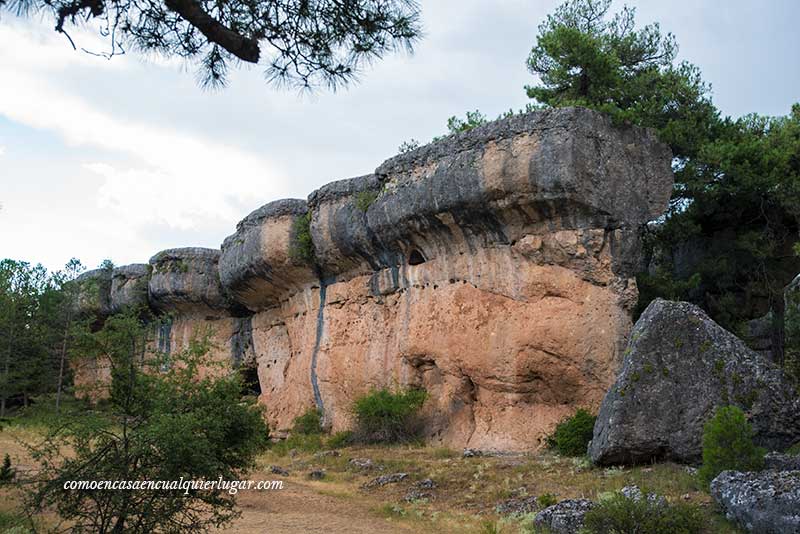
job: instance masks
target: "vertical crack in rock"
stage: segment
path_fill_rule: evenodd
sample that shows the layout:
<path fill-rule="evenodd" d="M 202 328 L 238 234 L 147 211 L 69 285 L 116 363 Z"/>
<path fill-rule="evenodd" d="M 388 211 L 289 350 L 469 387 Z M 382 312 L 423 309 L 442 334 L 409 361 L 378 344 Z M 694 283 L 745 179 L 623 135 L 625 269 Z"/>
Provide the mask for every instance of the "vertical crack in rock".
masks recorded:
<path fill-rule="evenodd" d="M 326 295 L 327 283 L 321 276 L 320 281 L 319 298 L 319 305 L 316 326 L 315 342 L 311 358 L 310 376 L 316 408 L 322 413 L 323 421 L 326 420 L 325 410 L 318 382 L 317 369 L 318 354 L 324 329 L 324 310 Z"/>

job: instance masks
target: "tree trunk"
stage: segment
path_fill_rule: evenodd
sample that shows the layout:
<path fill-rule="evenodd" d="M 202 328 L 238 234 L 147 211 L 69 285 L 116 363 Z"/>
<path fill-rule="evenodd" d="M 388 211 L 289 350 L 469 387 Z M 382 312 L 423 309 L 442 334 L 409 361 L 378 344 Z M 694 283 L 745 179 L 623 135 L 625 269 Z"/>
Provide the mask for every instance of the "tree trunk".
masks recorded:
<path fill-rule="evenodd" d="M 66 321 L 62 343 L 60 358 L 60 363 L 57 388 L 56 405 L 56 414 L 60 413 L 60 408 L 63 386 L 64 371 L 67 349 L 69 327 L 71 320 L 70 312 L 67 311 Z"/>

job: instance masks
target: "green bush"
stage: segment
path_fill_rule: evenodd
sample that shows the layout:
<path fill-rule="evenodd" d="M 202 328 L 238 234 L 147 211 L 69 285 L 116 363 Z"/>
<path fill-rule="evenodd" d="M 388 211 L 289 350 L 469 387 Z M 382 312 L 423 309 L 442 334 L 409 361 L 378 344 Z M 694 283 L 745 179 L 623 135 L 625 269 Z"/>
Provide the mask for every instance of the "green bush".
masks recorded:
<path fill-rule="evenodd" d="M 700 533 L 703 526 L 702 515 L 696 506 L 681 503 L 673 504 L 667 503 L 659 504 L 650 502 L 646 499 L 630 499 L 619 493 L 615 493 L 611 498 L 602 501 L 587 513 L 584 519 L 584 528 L 581 532 L 587 534 L 630 533 L 645 534 L 691 534 Z"/>
<path fill-rule="evenodd" d="M 596 417 L 591 414 L 586 410 L 581 408 L 577 410 L 575 414 L 559 423 L 556 428 L 553 434 L 547 438 L 547 443 L 548 447 L 565 456 L 581 456 L 586 454 L 589 441 L 591 441 Z"/>
<path fill-rule="evenodd" d="M 285 456 L 293 450 L 301 452 L 317 452 L 323 449 L 323 442 L 321 434 L 292 434 L 286 439 L 273 443 L 270 447 L 271 451 L 280 456 Z"/>
<path fill-rule="evenodd" d="M 788 454 L 800 455 L 800 442 L 798 442 L 791 446 L 786 452 Z"/>
<path fill-rule="evenodd" d="M 15 476 L 15 471 L 12 467 L 11 459 L 7 452 L 4 457 L 3 463 L 0 467 L 0 484 L 6 482 L 10 482 Z"/>
<path fill-rule="evenodd" d="M 370 205 L 374 203 L 378 196 L 377 192 L 368 190 L 359 192 L 356 196 L 356 205 L 359 210 L 363 212 L 367 211 Z"/>
<path fill-rule="evenodd" d="M 297 263 L 309 265 L 314 265 L 316 261 L 316 256 L 313 241 L 310 230 L 311 214 L 309 212 L 296 218 L 293 224 L 293 238 L 291 242 L 289 253 L 292 260 Z"/>
<path fill-rule="evenodd" d="M 321 434 L 323 431 L 321 419 L 322 413 L 316 408 L 311 408 L 302 415 L 294 419 L 293 433 L 307 435 Z"/>
<path fill-rule="evenodd" d="M 753 444 L 753 432 L 742 410 L 735 406 L 728 406 L 718 409 L 715 415 L 705 424 L 702 443 L 703 447 L 703 464 L 699 471 L 700 480 L 707 485 L 720 473 L 726 470 L 749 471 L 759 470 L 763 467 L 765 450 Z"/>
<path fill-rule="evenodd" d="M 341 431 L 332 435 L 328 440 L 326 444 L 327 448 L 333 449 L 345 447 L 349 445 L 353 442 L 353 431 Z"/>
<path fill-rule="evenodd" d="M 353 408 L 356 418 L 356 428 L 353 437 L 358 441 L 366 443 L 394 443 L 411 441 L 419 437 L 421 429 L 418 413 L 427 398 L 427 393 L 421 389 L 409 389 L 393 393 L 386 389 L 372 390 L 369 394 L 356 399 Z"/>
<path fill-rule="evenodd" d="M 540 508 L 544 509 L 550 506 L 557 504 L 558 500 L 554 494 L 550 493 L 545 493 L 538 496 L 536 500 L 537 504 Z"/>

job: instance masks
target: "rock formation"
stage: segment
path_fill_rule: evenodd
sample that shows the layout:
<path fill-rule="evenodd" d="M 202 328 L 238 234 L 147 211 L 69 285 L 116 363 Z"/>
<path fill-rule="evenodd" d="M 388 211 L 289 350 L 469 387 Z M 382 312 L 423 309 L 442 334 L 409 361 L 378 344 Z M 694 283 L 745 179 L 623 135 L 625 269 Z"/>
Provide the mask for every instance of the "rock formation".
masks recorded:
<path fill-rule="evenodd" d="M 800 439 L 800 400 L 781 370 L 773 365 L 768 358 L 749 349 L 741 340 L 712 321 L 700 308 L 688 303 L 657 299 L 649 305 L 635 325 L 622 367 L 616 381 L 602 402 L 589 452 L 594 462 L 600 464 L 642 463 L 662 459 L 696 463 L 701 459 L 703 426 L 718 406 L 737 405 L 747 413 L 756 435 L 756 442 L 773 450 L 782 450 Z"/>
<path fill-rule="evenodd" d="M 314 405 L 323 411 L 325 424 L 336 432 L 351 425 L 351 401 L 375 387 L 422 386 L 431 394 L 426 406 L 428 438 L 455 447 L 522 450 L 536 448 L 542 435 L 579 406 L 596 407 L 613 379 L 631 326 L 630 313 L 637 296 L 634 274 L 640 252 L 640 229 L 664 211 L 671 191 L 670 151 L 647 129 L 613 126 L 605 116 L 582 108 L 566 108 L 511 117 L 436 142 L 388 160 L 371 175 L 330 183 L 301 200 L 271 201 L 242 220 L 219 252 L 200 249 L 167 250 L 150 260 L 149 305 L 175 316 L 169 338 L 175 351 L 197 327 L 212 326 L 229 359 L 243 346 L 257 365 L 262 399 L 272 430 L 288 429 L 293 419 Z"/>
<path fill-rule="evenodd" d="M 723 510 L 728 518 L 737 522 L 749 532 L 756 534 L 800 534 L 800 471 L 782 471 L 769 470 L 761 472 L 748 472 L 724 471 L 711 482 L 711 494 Z"/>

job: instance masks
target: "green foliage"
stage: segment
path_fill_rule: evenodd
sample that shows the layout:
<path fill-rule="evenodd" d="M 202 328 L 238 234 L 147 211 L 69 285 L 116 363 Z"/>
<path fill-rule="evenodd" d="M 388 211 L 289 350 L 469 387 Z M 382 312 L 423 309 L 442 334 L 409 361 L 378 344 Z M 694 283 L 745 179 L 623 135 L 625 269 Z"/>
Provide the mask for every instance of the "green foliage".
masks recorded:
<path fill-rule="evenodd" d="M 378 192 L 372 191 L 367 190 L 359 192 L 356 196 L 356 207 L 363 212 L 367 211 L 370 205 L 374 203 L 378 196 Z"/>
<path fill-rule="evenodd" d="M 354 431 L 354 436 L 357 441 L 367 443 L 394 443 L 411 441 L 419 437 L 421 429 L 418 413 L 427 398 L 427 393 L 420 389 L 408 389 L 393 393 L 387 389 L 372 390 L 371 392 L 355 400 L 353 408 L 356 419 L 356 427 Z"/>
<path fill-rule="evenodd" d="M 800 442 L 796 443 L 788 449 L 787 449 L 786 453 L 789 454 L 800 455 Z"/>
<path fill-rule="evenodd" d="M 565 456 L 581 456 L 586 454 L 589 441 L 591 441 L 596 417 L 591 414 L 586 410 L 581 408 L 577 410 L 574 415 L 565 419 L 558 424 L 553 434 L 547 438 L 547 443 L 550 448 Z"/>
<path fill-rule="evenodd" d="M 675 278 L 672 272 L 662 266 L 658 266 L 653 274 L 645 272 L 638 273 L 636 277 L 639 294 L 639 298 L 634 314 L 634 320 L 640 315 L 651 301 L 658 297 L 675 301 L 689 301 L 693 292 L 699 287 L 701 280 L 700 273 L 695 273 L 685 280 Z"/>
<path fill-rule="evenodd" d="M 699 509 L 695 506 L 682 503 L 670 503 L 658 504 L 649 502 L 646 498 L 636 500 L 630 499 L 618 492 L 609 498 L 602 500 L 585 515 L 582 533 L 589 534 L 629 533 L 646 534 L 694 534 L 702 532 L 703 524 L 703 519 Z"/>
<path fill-rule="evenodd" d="M 289 252 L 293 261 L 300 264 L 313 265 L 316 263 L 316 254 L 310 229 L 311 213 L 308 212 L 296 218 L 293 224 L 293 234 Z"/>
<path fill-rule="evenodd" d="M 652 24 L 636 29 L 635 10 L 626 6 L 617 14 L 607 17 L 612 0 L 568 0 L 540 25 L 536 43 L 528 59 L 528 69 L 542 81 L 541 85 L 526 87 L 528 96 L 549 107 L 583 106 L 609 113 L 616 122 L 628 122 L 656 128 L 678 157 L 685 157 L 693 153 L 699 142 L 707 138 L 715 123 L 717 113 L 708 96 L 709 87 L 702 81 L 697 68 L 687 63 L 673 65 L 678 48 L 673 34 L 662 34 L 658 24 Z"/>
<path fill-rule="evenodd" d="M 22 514 L 4 511 L 0 511 L 0 532 L 7 534 L 26 534 L 36 532 L 29 528 L 30 524 L 27 518 Z"/>
<path fill-rule="evenodd" d="M 488 122 L 487 118 L 478 110 L 476 110 L 471 112 L 467 110 L 465 119 L 462 119 L 456 116 L 453 116 L 448 119 L 447 124 L 448 134 L 454 134 L 468 131 L 485 124 Z"/>
<path fill-rule="evenodd" d="M 421 146 L 421 143 L 417 140 L 412 138 L 412 139 L 403 142 L 398 148 L 398 153 L 403 154 L 415 150 Z"/>
<path fill-rule="evenodd" d="M 763 466 L 765 450 L 753 444 L 753 431 L 742 410 L 734 406 L 726 406 L 718 409 L 715 414 L 704 426 L 703 442 L 703 464 L 698 473 L 700 479 L 704 484 L 708 484 L 720 473 L 725 470 L 752 471 L 760 470 Z"/>
<path fill-rule="evenodd" d="M 538 496 L 536 500 L 538 506 L 542 509 L 546 508 L 553 505 L 557 504 L 558 500 L 556 496 L 550 493 L 545 493 Z"/>
<path fill-rule="evenodd" d="M 9 482 L 14 479 L 16 472 L 12 465 L 10 455 L 6 453 L 3 460 L 2 466 L 0 466 L 0 484 L 5 482 Z"/>
<path fill-rule="evenodd" d="M 353 432 L 351 431 L 342 431 L 332 434 L 326 443 L 326 446 L 331 449 L 343 448 L 348 446 L 352 444 L 354 439 Z"/>
<path fill-rule="evenodd" d="M 194 532 L 220 526 L 236 516 L 233 495 L 220 488 L 151 490 L 135 489 L 123 491 L 88 489 L 64 489 L 64 482 L 79 480 L 217 480 L 239 480 L 244 472 L 253 466 L 256 455 L 265 447 L 268 435 L 261 412 L 252 399 L 242 398 L 242 383 L 238 374 L 200 373 L 200 369 L 212 369 L 215 365 L 208 355 L 210 345 L 207 335 L 193 339 L 184 351 L 172 355 L 173 365 L 163 372 L 156 361 L 142 360 L 150 330 L 134 311 L 110 317 L 100 331 L 85 330 L 77 339 L 76 349 L 91 357 L 108 357 L 112 378 L 107 423 L 99 424 L 91 419 L 76 419 L 51 430 L 42 445 L 30 448 L 32 456 L 40 465 L 40 481 L 32 486 L 26 500 L 29 513 L 34 516 L 51 509 L 74 531 L 109 532 L 149 532 L 167 530 L 173 532 Z"/>
<path fill-rule="evenodd" d="M 316 408 L 311 408 L 302 415 L 294 419 L 294 422 L 292 432 L 305 435 L 320 434 L 323 432 L 321 421 L 322 413 Z"/>

